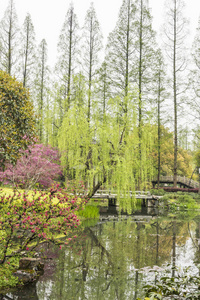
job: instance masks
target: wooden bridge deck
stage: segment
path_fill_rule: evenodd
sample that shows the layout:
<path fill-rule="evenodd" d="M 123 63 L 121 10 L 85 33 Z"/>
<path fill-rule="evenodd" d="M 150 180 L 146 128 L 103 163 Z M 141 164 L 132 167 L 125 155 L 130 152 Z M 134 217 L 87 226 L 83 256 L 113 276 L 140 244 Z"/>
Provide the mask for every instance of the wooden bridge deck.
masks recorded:
<path fill-rule="evenodd" d="M 191 179 L 185 177 L 177 176 L 177 184 L 179 184 L 181 186 L 188 188 L 199 188 L 199 183 Z M 173 176 L 160 176 L 160 183 L 173 184 Z M 157 178 L 155 178 L 155 179 L 151 181 L 153 182 L 152 183 L 154 187 L 157 183 Z"/>
<path fill-rule="evenodd" d="M 137 191 L 133 192 L 131 191 L 123 195 L 123 194 L 119 197 L 123 198 L 127 196 L 135 199 L 140 199 L 144 202 L 143 203 L 142 205 L 146 207 L 157 207 L 159 202 L 158 200 L 161 198 L 162 198 L 162 196 L 158 196 L 150 195 L 152 194 L 148 191 L 149 192 L 141 191 Z M 106 199 L 108 200 L 108 205 L 109 207 L 114 206 L 116 207 L 120 205 L 117 202 L 118 195 L 114 191 L 98 190 L 92 197 L 93 200 L 97 199 L 101 200 Z"/>
<path fill-rule="evenodd" d="M 142 199 L 149 200 L 161 198 L 158 196 L 153 196 L 148 190 L 147 192 L 143 191 L 137 191 L 133 192 L 131 191 L 123 195 L 123 194 L 119 197 L 125 198 L 123 197 L 127 197 L 126 196 L 131 198 Z M 112 192 L 108 190 L 99 190 L 91 197 L 94 199 L 117 199 L 117 195 L 118 196 L 116 192 Z"/>

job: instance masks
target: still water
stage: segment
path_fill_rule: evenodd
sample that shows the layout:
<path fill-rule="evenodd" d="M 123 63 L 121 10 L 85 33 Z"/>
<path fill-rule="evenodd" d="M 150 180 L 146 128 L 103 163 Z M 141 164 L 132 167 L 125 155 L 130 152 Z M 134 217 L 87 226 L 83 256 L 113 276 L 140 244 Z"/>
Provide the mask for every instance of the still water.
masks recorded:
<path fill-rule="evenodd" d="M 45 247 L 43 255 L 47 257 L 45 267 L 44 275 L 42 275 L 36 284 L 30 285 L 15 293 L 14 292 L 0 297 L 0 299 L 29 300 L 63 300 L 67 299 L 72 300 L 82 300 L 86 299 L 93 300 L 117 300 L 136 299 L 144 296 L 143 289 L 144 284 L 154 282 L 157 274 L 161 274 L 167 271 L 173 275 L 173 267 L 176 266 L 180 271 L 185 267 L 189 267 L 192 274 L 199 274 L 200 250 L 200 212 L 185 211 L 174 214 L 162 215 L 152 213 L 142 212 L 129 216 L 125 215 L 119 215 L 115 212 L 105 212 L 101 214 L 99 219 L 90 221 L 85 223 L 77 234 L 77 237 L 66 246 L 59 250 L 53 247 Z"/>

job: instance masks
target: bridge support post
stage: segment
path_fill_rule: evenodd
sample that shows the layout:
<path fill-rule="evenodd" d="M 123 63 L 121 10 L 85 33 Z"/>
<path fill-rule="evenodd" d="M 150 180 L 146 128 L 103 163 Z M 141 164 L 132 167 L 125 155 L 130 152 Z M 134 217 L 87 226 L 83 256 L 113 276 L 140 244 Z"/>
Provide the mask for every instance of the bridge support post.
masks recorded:
<path fill-rule="evenodd" d="M 158 205 L 158 200 L 156 199 L 147 199 L 147 207 L 157 207 Z"/>
<path fill-rule="evenodd" d="M 109 202 L 109 206 L 116 206 L 116 199 L 114 198 L 109 198 L 108 201 Z"/>
<path fill-rule="evenodd" d="M 142 207 L 146 207 L 147 205 L 146 204 L 146 200 L 144 199 L 142 199 Z"/>

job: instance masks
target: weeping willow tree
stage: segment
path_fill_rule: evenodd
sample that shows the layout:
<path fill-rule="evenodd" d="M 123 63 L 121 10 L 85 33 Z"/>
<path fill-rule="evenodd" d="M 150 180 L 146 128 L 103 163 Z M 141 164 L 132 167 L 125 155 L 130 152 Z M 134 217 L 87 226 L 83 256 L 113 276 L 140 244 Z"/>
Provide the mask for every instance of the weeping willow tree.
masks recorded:
<path fill-rule="evenodd" d="M 62 125 L 59 130 L 58 141 L 58 145 L 62 154 L 62 163 L 65 167 L 66 177 L 84 181 L 88 188 L 88 196 L 91 197 L 102 185 L 116 192 L 118 196 L 118 202 L 121 208 L 126 209 L 130 211 L 134 204 L 134 199 L 130 197 L 129 191 L 135 191 L 138 185 L 139 178 L 142 178 L 142 188 L 146 188 L 151 179 L 152 174 L 151 151 L 152 145 L 151 128 L 150 124 L 144 124 L 143 128 L 142 143 L 139 139 L 137 119 L 137 109 L 131 100 L 134 96 L 129 93 L 125 100 L 128 108 L 125 114 L 121 107 L 122 100 L 118 97 L 109 100 L 110 112 L 105 112 L 103 121 L 94 117 L 89 124 L 87 120 L 87 110 L 86 106 L 75 105 L 68 110 L 63 119 Z M 142 175 L 141 172 L 141 162 L 140 158 L 142 152 Z M 140 145 L 143 151 L 140 153 Z"/>

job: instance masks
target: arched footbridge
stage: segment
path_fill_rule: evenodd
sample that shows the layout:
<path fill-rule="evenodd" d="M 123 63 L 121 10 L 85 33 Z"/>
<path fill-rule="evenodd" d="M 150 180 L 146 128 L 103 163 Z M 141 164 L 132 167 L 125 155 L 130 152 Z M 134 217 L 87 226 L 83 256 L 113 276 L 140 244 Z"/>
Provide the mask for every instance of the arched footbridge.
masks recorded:
<path fill-rule="evenodd" d="M 199 188 L 199 184 L 198 182 L 188 178 L 180 176 L 177 176 L 177 184 L 184 188 L 192 188 L 190 189 L 196 188 L 194 189 Z M 173 176 L 160 176 L 160 183 L 165 184 L 173 184 Z M 155 180 L 152 180 L 153 187 L 155 187 L 158 182 L 157 178 L 153 179 Z"/>

